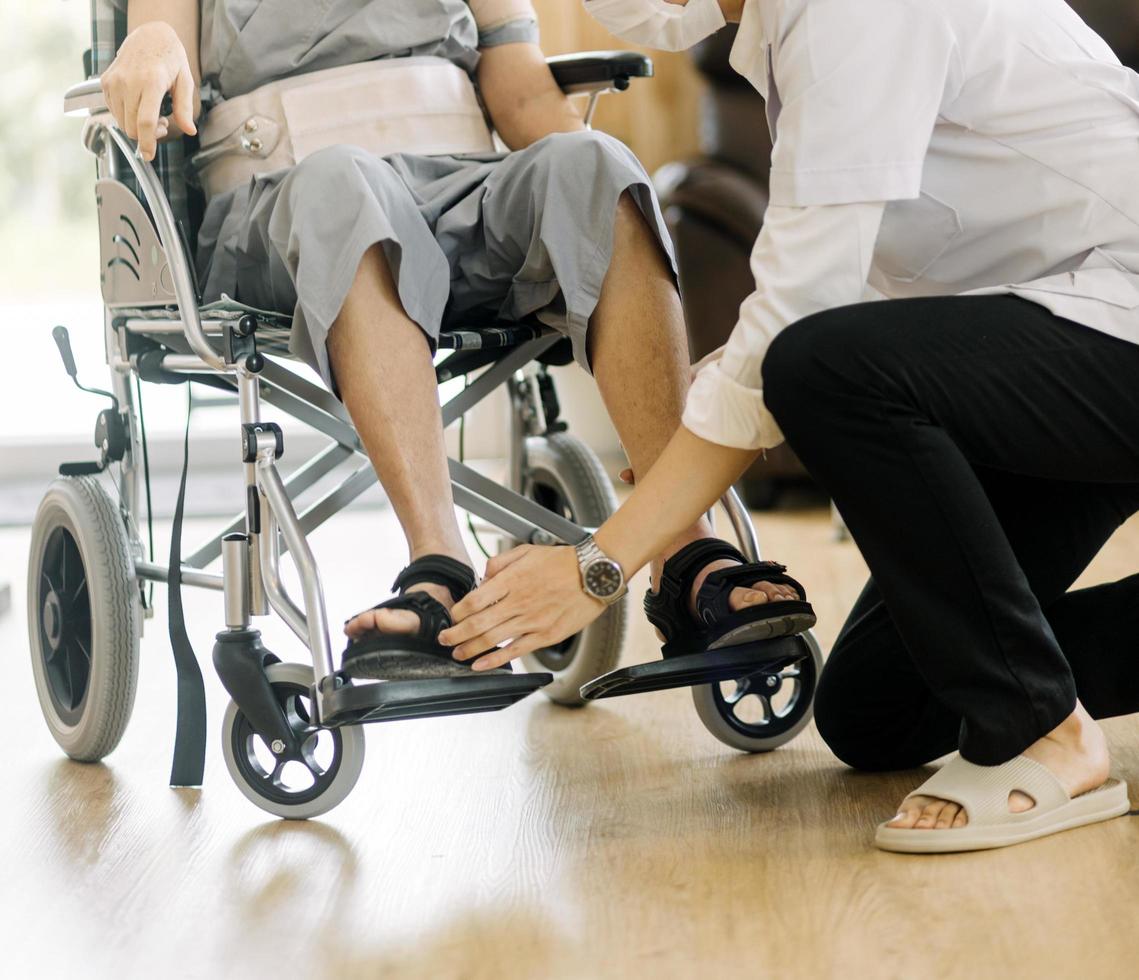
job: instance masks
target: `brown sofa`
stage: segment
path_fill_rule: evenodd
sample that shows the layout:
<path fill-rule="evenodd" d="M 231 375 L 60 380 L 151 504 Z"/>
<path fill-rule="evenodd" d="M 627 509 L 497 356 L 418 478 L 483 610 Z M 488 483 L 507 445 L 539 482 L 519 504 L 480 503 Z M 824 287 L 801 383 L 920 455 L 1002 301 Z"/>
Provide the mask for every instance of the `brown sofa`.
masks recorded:
<path fill-rule="evenodd" d="M 701 114 L 701 156 L 696 160 L 666 165 L 655 175 L 666 217 L 676 245 L 693 357 L 699 358 L 723 344 L 736 321 L 739 304 L 754 287 L 748 260 L 766 208 L 771 145 L 761 98 L 748 83 L 728 66 L 728 56 L 735 35 L 733 29 L 724 31 L 693 49 L 692 59 L 709 84 Z M 1139 0 L 1069 0 L 1074 8 L 1111 44 L 1125 63 L 1139 70 Z M 785 484 L 806 479 L 805 471 L 786 446 L 768 453 L 745 476 L 742 488 L 752 506 L 772 507 Z"/>

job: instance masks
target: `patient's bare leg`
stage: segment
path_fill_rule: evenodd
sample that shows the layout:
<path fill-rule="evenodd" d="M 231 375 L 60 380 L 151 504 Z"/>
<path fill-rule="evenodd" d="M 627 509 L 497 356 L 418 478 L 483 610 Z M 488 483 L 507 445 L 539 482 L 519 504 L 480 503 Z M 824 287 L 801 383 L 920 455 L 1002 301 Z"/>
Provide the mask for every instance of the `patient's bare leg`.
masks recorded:
<path fill-rule="evenodd" d="M 590 326 L 589 345 L 591 363 L 599 389 L 636 475 L 648 471 L 679 426 L 689 385 L 690 361 L 682 306 L 669 264 L 648 224 L 628 192 L 620 198 L 614 233 L 613 258 Z M 798 598 L 789 587 L 760 582 L 755 590 L 734 589 L 731 604 L 736 608 L 769 599 Z M 663 561 L 695 539 L 713 536 L 710 526 L 702 518 L 652 563 L 652 580 L 658 582 Z M 709 565 L 705 573 L 733 563 L 717 562 Z M 696 582 L 697 590 L 704 579 L 702 574 Z"/>
<path fill-rule="evenodd" d="M 429 346 L 419 326 L 406 316 L 381 246 L 375 245 L 364 254 L 351 289 L 329 336 L 327 346 L 340 393 L 404 531 L 412 560 L 427 554 L 444 554 L 469 563 L 454 510 L 436 382 Z M 419 616 L 407 610 L 382 610 L 358 615 L 346 629 L 351 637 L 371 628 L 394 632 L 415 631 Z M 454 599 L 445 587 L 427 584 L 410 587 L 412 591 L 423 589 L 450 608 Z"/>

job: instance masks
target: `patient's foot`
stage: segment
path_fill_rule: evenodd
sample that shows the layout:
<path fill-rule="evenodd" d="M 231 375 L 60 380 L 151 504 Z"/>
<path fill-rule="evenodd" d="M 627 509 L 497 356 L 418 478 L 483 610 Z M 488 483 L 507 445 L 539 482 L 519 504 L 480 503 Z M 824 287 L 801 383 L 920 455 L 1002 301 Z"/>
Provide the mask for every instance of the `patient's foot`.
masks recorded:
<path fill-rule="evenodd" d="M 761 581 L 753 583 L 751 588 L 734 588 L 729 596 L 729 606 L 734 612 L 775 601 L 796 600 L 802 598 L 791 585 Z M 689 600 L 690 611 L 696 616 L 696 598 L 703 583 L 712 572 L 737 566 L 741 563 L 726 559 L 720 559 L 710 563 L 696 576 Z"/>
<path fill-rule="evenodd" d="M 1023 755 L 1047 767 L 1059 780 L 1071 797 L 1096 789 L 1109 778 L 1110 760 L 1106 739 L 1102 730 L 1080 704 L 1060 726 L 1025 750 Z M 892 828 L 925 830 L 957 828 L 968 824 L 967 814 L 959 805 L 930 797 L 916 796 L 904 802 L 899 813 L 887 825 Z M 1013 813 L 1024 813 L 1036 804 L 1031 797 L 1014 790 L 1009 797 L 1009 810 Z"/>
<path fill-rule="evenodd" d="M 734 613 L 773 602 L 802 599 L 797 590 L 788 584 L 757 581 L 750 586 L 734 588 L 729 595 L 729 607 Z M 693 618 L 699 619 L 696 602 L 699 591 L 707 578 L 714 571 L 736 567 L 742 563 L 729 559 L 717 559 L 710 562 L 695 576 L 688 600 L 688 609 Z M 673 554 L 695 541 L 715 537 L 705 531 L 698 531 L 688 538 L 679 542 L 670 554 L 657 560 L 652 563 L 650 587 L 655 594 L 658 589 L 664 561 Z M 666 639 L 658 628 L 656 633 L 661 642 Z"/>
<path fill-rule="evenodd" d="M 345 625 L 344 632 L 353 641 L 369 631 L 374 631 L 396 635 L 403 634 L 414 634 L 420 626 L 420 616 L 412 610 L 388 609 L 363 611 Z M 418 583 L 406 589 L 408 593 L 424 591 L 437 600 L 449 611 L 456 602 L 447 586 L 431 583 Z"/>

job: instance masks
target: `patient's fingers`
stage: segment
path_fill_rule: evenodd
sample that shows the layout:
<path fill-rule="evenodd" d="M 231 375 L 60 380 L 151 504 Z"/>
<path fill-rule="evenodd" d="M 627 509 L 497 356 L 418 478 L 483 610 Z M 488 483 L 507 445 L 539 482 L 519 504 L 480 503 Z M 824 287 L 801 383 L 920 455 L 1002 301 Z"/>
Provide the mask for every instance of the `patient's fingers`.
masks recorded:
<path fill-rule="evenodd" d="M 156 152 L 162 100 L 165 94 L 160 82 L 156 78 L 143 89 L 138 107 L 135 126 L 139 153 L 146 160 L 153 160 Z"/>
<path fill-rule="evenodd" d="M 184 59 L 171 91 L 173 109 L 173 119 L 181 131 L 188 135 L 193 135 L 197 132 L 194 120 L 194 82 L 188 65 Z"/>
<path fill-rule="evenodd" d="M 100 82 L 107 108 L 121 128 L 123 119 L 121 88 L 114 74 L 109 72 L 103 75 Z"/>
<path fill-rule="evenodd" d="M 142 96 L 142 89 L 127 89 L 124 95 L 124 100 L 122 106 L 122 117 L 121 121 L 122 127 L 127 136 L 133 140 L 138 140 L 138 130 L 137 126 L 139 106 Z"/>

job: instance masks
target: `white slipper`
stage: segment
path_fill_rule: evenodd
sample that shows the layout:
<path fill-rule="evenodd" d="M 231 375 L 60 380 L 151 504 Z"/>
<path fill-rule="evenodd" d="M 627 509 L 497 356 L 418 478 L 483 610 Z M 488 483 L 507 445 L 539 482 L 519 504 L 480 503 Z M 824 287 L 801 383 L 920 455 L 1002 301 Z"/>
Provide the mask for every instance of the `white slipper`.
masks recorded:
<path fill-rule="evenodd" d="M 1126 814 L 1130 808 L 1126 784 L 1110 778 L 1101 786 L 1072 799 L 1050 769 L 1022 755 L 1002 765 L 990 767 L 974 765 L 958 755 L 908 797 L 927 796 L 956 803 L 964 809 L 969 821 L 965 827 L 941 829 L 901 829 L 879 824 L 874 844 L 886 851 L 909 853 L 945 853 L 1005 847 Z M 1014 790 L 1025 794 L 1035 801 L 1035 806 L 1023 813 L 1010 813 L 1007 799 Z"/>

